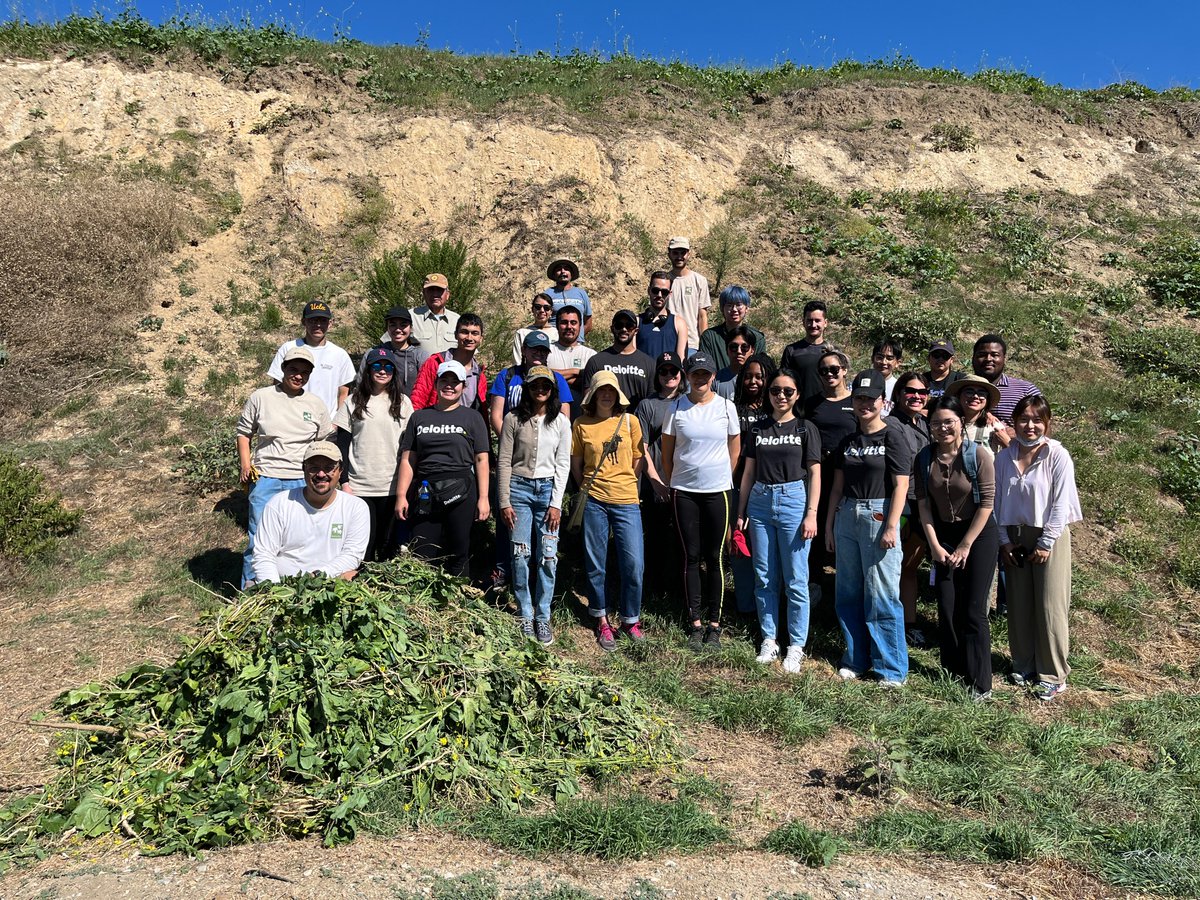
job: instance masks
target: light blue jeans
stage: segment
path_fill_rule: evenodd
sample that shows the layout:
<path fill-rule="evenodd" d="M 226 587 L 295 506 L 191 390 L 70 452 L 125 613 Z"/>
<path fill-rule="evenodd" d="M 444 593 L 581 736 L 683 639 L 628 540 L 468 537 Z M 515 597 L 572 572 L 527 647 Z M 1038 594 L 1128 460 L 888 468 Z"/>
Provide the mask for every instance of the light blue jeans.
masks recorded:
<path fill-rule="evenodd" d="M 622 623 L 628 624 L 640 621 L 644 567 L 644 553 L 640 508 L 638 504 L 610 504 L 588 498 L 584 511 L 583 532 L 588 585 L 589 612 L 594 617 L 599 618 L 607 615 L 606 581 L 610 531 L 615 550 L 620 584 L 620 610 Z"/>
<path fill-rule="evenodd" d="M 899 595 L 899 583 L 903 552 L 899 544 L 888 550 L 882 550 L 880 542 L 887 516 L 888 500 L 842 500 L 837 512 L 835 525 L 836 555 L 836 611 L 846 644 L 842 665 L 861 674 L 872 668 L 881 679 L 902 682 L 908 675 L 908 656 L 904 630 L 904 614 Z"/>
<path fill-rule="evenodd" d="M 763 639 L 775 639 L 777 634 L 777 615 L 781 585 L 787 593 L 787 630 L 791 646 L 803 647 L 807 641 L 810 615 L 810 601 L 808 587 L 808 555 L 811 542 L 802 538 L 802 525 L 807 505 L 806 488 L 803 481 L 769 485 L 754 483 L 746 508 L 751 528 L 753 566 L 756 578 L 755 596 Z"/>
<path fill-rule="evenodd" d="M 553 493 L 553 478 L 535 479 L 512 475 L 510 487 L 510 501 L 515 517 L 515 525 L 511 533 L 511 555 L 513 587 L 522 618 L 549 622 L 551 601 L 555 583 L 558 545 L 558 531 L 550 532 L 544 522 Z M 531 586 L 531 564 L 536 567 L 536 584 Z"/>
<path fill-rule="evenodd" d="M 282 479 L 260 476 L 254 485 L 249 495 L 248 541 L 244 556 L 241 588 L 254 580 L 253 559 L 254 540 L 260 518 L 267 502 L 277 494 L 298 487 L 303 487 L 305 483 L 303 478 L 295 479 Z"/>

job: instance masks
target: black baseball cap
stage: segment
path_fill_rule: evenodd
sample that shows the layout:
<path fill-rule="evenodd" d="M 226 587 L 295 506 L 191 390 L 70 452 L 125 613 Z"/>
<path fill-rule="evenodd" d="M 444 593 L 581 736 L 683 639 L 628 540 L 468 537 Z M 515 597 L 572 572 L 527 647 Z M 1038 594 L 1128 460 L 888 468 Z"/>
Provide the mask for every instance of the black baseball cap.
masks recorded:
<path fill-rule="evenodd" d="M 302 315 L 302 319 L 315 318 L 321 318 L 332 319 L 332 313 L 328 304 L 323 301 L 314 301 L 305 305 Z"/>
<path fill-rule="evenodd" d="M 931 354 L 935 352 L 943 352 L 952 357 L 955 356 L 955 349 L 951 340 L 947 339 L 937 339 L 930 346 L 928 353 Z"/>
<path fill-rule="evenodd" d="M 399 319 L 411 322 L 413 321 L 411 312 L 408 308 L 400 306 L 395 306 L 388 309 L 384 317 L 385 321 L 393 319 Z"/>
<path fill-rule="evenodd" d="M 684 369 L 688 375 L 696 371 L 707 371 L 712 374 L 716 374 L 718 368 L 710 355 L 706 352 L 700 351 L 688 357 L 684 363 Z"/>
<path fill-rule="evenodd" d="M 875 369 L 869 369 L 860 372 L 854 377 L 851 389 L 851 397 L 857 397 L 862 396 L 872 398 L 882 398 L 886 390 L 886 377 Z"/>
<path fill-rule="evenodd" d="M 678 354 L 672 351 L 666 351 L 659 356 L 656 361 L 656 372 L 664 366 L 669 365 L 682 372 L 682 366 Z"/>
<path fill-rule="evenodd" d="M 623 309 L 615 313 L 612 319 L 612 325 L 616 325 L 621 318 L 626 318 L 636 327 L 638 324 L 638 315 L 627 309 Z"/>

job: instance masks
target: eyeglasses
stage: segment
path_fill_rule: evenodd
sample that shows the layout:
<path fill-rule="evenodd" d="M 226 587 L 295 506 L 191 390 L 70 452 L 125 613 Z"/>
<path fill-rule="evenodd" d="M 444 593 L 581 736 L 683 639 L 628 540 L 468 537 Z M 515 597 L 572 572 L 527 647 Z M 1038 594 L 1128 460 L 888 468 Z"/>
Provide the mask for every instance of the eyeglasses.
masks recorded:
<path fill-rule="evenodd" d="M 778 386 L 774 386 L 770 388 L 769 393 L 773 396 L 777 397 L 792 398 L 797 392 L 797 390 L 793 388 L 786 388 Z"/>
<path fill-rule="evenodd" d="M 736 307 L 747 308 L 749 304 L 744 301 L 735 300 L 725 302 L 725 307 Z"/>
<path fill-rule="evenodd" d="M 650 296 L 659 297 L 663 297 L 667 296 L 671 293 L 670 289 L 650 288 L 649 291 Z"/>
<path fill-rule="evenodd" d="M 874 360 L 889 361 L 897 361 L 899 357 L 889 354 L 876 354 L 873 358 Z"/>
<path fill-rule="evenodd" d="M 839 366 L 827 366 L 818 368 L 818 373 L 822 375 L 838 375 L 843 371 L 843 367 Z"/>
<path fill-rule="evenodd" d="M 384 371 L 390 373 L 394 372 L 395 368 L 393 364 L 389 362 L 384 362 L 374 362 L 370 364 L 370 369 L 374 372 Z"/>
<path fill-rule="evenodd" d="M 340 463 L 335 461 L 327 462 L 308 462 L 304 464 L 304 470 L 309 473 L 314 474 L 326 474 L 334 472 L 340 467 Z"/>
<path fill-rule="evenodd" d="M 933 429 L 946 430 L 953 430 L 958 422 L 958 419 L 946 419 L 948 420 L 934 422 L 929 426 Z"/>
<path fill-rule="evenodd" d="M 902 390 L 905 396 L 927 396 L 931 393 L 929 389 L 919 388 L 913 388 L 907 387 Z"/>
<path fill-rule="evenodd" d="M 535 311 L 550 311 L 554 308 L 549 304 L 533 304 L 531 308 Z"/>
<path fill-rule="evenodd" d="M 740 342 L 731 343 L 727 346 L 730 351 L 739 353 L 748 352 L 752 349 L 752 345 Z"/>

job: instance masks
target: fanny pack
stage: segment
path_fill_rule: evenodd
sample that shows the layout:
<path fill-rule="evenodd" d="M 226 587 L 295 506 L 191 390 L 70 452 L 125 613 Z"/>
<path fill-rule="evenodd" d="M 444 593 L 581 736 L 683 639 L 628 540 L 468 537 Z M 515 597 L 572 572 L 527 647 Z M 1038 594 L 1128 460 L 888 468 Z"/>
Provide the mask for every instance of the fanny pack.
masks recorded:
<path fill-rule="evenodd" d="M 433 478 L 429 480 L 431 498 L 434 504 L 443 509 L 448 509 L 454 507 L 468 496 L 470 489 L 470 479 L 465 476 L 446 476 L 439 478 Z"/>

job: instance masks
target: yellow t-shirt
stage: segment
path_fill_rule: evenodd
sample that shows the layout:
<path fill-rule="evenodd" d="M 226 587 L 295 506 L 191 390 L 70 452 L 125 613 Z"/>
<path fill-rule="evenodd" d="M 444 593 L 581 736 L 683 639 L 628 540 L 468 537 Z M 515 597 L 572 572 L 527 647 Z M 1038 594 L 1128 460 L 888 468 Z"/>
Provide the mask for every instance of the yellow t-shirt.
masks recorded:
<path fill-rule="evenodd" d="M 614 455 L 604 461 L 590 491 L 591 497 L 606 504 L 639 504 L 638 482 L 633 470 L 642 453 L 642 433 L 637 417 L 630 413 L 621 427 L 621 439 Z M 583 476 L 585 484 L 599 463 L 605 444 L 612 438 L 621 416 L 601 419 L 593 416 L 584 415 L 575 422 L 572 429 L 572 456 L 583 456 Z"/>

